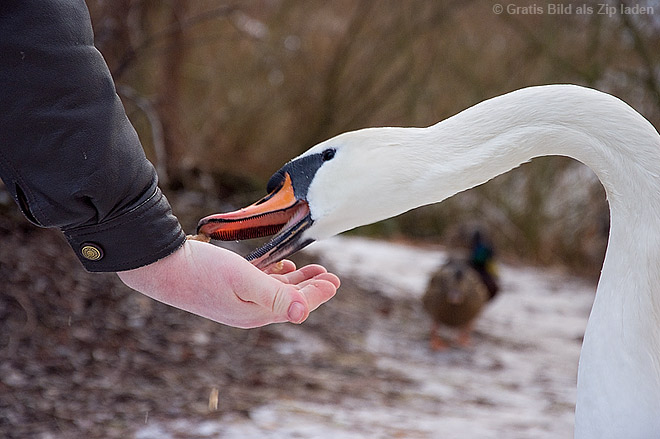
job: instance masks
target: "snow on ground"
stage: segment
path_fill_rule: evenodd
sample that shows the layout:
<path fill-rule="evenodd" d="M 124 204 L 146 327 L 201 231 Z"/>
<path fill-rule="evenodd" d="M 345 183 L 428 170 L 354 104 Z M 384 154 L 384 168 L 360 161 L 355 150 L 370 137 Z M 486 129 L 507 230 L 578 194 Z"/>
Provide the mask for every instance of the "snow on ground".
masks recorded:
<path fill-rule="evenodd" d="M 541 269 L 500 265 L 502 292 L 485 311 L 476 326 L 473 346 L 467 349 L 453 348 L 444 352 L 431 352 L 428 347 L 428 323 L 418 303 L 430 274 L 447 256 L 441 251 L 351 237 L 336 237 L 310 246 L 308 252 L 318 256 L 333 272 L 350 279 L 365 291 L 376 291 L 399 307 L 371 320 L 360 342 L 360 349 L 373 356 L 378 370 L 402 378 L 380 384 L 383 397 L 371 398 L 348 392 L 335 402 L 318 402 L 282 395 L 250 410 L 248 417 L 230 412 L 219 419 L 193 424 L 185 420 L 151 421 L 136 433 L 136 439 L 201 438 L 317 438 L 321 439 L 388 438 L 572 438 L 577 366 L 582 337 L 596 287 L 584 281 Z M 305 333 L 304 326 L 281 325 L 277 327 L 283 338 L 275 347 L 280 353 L 311 356 L 327 354 L 333 356 L 332 347 L 315 335 Z"/>

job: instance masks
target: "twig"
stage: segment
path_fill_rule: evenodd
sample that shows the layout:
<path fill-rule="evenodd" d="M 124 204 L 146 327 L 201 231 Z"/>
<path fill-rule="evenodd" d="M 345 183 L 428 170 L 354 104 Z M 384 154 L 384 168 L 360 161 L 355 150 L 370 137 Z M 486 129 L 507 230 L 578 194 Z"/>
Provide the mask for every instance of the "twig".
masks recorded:
<path fill-rule="evenodd" d="M 643 79 L 646 84 L 648 90 L 654 96 L 656 105 L 660 105 L 660 84 L 658 84 L 655 64 L 642 36 L 639 29 L 628 14 L 620 14 L 622 22 L 625 27 L 632 36 L 635 50 L 637 54 L 640 58 L 644 66 L 646 71 Z M 628 5 L 623 0 L 619 0 L 620 8 Z"/>
<path fill-rule="evenodd" d="M 206 21 L 221 17 L 226 17 L 232 13 L 237 9 L 234 5 L 227 5 L 212 10 L 201 13 L 184 21 L 174 23 L 160 31 L 153 34 L 145 38 L 138 44 L 128 49 L 121 58 L 121 60 L 116 68 L 111 72 L 116 81 L 134 61 L 140 52 L 153 45 L 159 41 L 163 40 L 180 31 Z"/>
<path fill-rule="evenodd" d="M 161 184 L 167 185 L 168 181 L 167 162 L 167 152 L 165 146 L 162 123 L 155 108 L 148 99 L 140 95 L 132 88 L 126 85 L 118 85 L 117 89 L 120 94 L 130 100 L 144 113 L 148 120 L 151 128 L 152 138 L 155 157 L 155 167 Z"/>
<path fill-rule="evenodd" d="M 23 292 L 18 292 L 10 291 L 6 293 L 14 299 L 24 311 L 26 316 L 26 320 L 23 326 L 15 337 L 10 337 L 10 338 L 7 348 L 10 357 L 15 356 L 16 350 L 21 339 L 31 335 L 37 327 L 37 313 L 28 295 Z"/>

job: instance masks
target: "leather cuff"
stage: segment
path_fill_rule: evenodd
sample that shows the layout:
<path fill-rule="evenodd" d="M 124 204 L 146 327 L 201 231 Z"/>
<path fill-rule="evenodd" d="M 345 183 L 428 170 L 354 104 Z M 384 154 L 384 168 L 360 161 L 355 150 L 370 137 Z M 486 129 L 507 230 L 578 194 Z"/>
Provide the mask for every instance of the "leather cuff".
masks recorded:
<path fill-rule="evenodd" d="M 172 213 L 171 206 L 157 186 L 152 196 L 133 209 L 117 217 L 99 224 L 62 230 L 66 238 L 86 270 L 92 272 L 114 272 L 134 269 L 152 263 L 169 255 L 179 248 L 185 242 L 185 235 L 178 220 Z"/>

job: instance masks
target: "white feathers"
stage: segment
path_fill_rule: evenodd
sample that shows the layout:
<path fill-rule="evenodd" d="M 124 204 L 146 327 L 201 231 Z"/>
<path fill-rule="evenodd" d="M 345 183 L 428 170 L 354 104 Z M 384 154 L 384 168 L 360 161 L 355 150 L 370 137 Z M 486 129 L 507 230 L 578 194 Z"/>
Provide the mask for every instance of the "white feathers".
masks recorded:
<path fill-rule="evenodd" d="M 565 155 L 583 162 L 595 172 L 606 189 L 612 217 L 610 239 L 596 298 L 585 336 L 579 371 L 576 417 L 576 438 L 660 438 L 660 137 L 652 125 L 625 103 L 614 97 L 594 90 L 568 85 L 554 85 L 524 89 L 485 101 L 433 126 L 426 128 L 373 128 L 343 134 L 316 146 L 303 155 L 334 147 L 337 155 L 318 170 L 309 188 L 308 201 L 314 223 L 307 232 L 311 238 L 321 239 L 358 226 L 382 220 L 422 205 L 438 202 L 458 192 L 476 186 L 533 158 L 546 155 Z"/>

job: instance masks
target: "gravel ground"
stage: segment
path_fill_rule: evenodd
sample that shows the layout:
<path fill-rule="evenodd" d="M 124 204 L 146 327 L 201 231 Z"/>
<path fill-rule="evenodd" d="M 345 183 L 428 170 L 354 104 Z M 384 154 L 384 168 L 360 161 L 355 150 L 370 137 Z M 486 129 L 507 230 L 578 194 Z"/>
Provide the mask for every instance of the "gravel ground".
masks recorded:
<path fill-rule="evenodd" d="M 336 238 L 311 246 L 298 262 L 320 260 L 343 278 L 339 295 L 311 315 L 303 325 L 274 325 L 250 331 L 225 327 L 156 302 L 124 287 L 114 274 L 86 274 L 59 233 L 38 228 L 0 209 L 0 428 L 1 438 L 134 438 L 138 439 L 239 438 L 554 438 L 572 436 L 577 358 L 596 285 L 558 272 L 509 265 L 501 266 L 502 293 L 479 319 L 471 348 L 434 352 L 428 350 L 428 322 L 419 301 L 430 272 L 445 258 L 444 251 L 354 238 Z"/>

